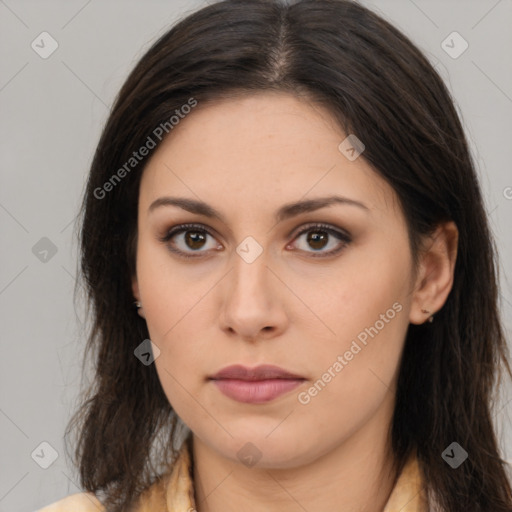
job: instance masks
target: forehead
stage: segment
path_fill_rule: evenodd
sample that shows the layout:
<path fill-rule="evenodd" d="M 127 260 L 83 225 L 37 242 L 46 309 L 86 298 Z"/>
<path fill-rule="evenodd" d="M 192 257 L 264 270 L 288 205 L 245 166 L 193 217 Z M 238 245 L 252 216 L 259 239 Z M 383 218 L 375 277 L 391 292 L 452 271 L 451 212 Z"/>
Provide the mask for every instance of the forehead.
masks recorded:
<path fill-rule="evenodd" d="M 141 202 L 147 205 L 164 193 L 180 193 L 205 200 L 211 198 L 222 210 L 222 202 L 229 200 L 241 205 L 266 208 L 287 202 L 335 194 L 366 202 L 370 208 L 386 208 L 395 203 L 394 191 L 362 157 L 351 162 L 338 148 L 347 136 L 327 109 L 302 98 L 284 93 L 266 92 L 199 105 L 177 125 L 157 149 L 146 166 L 141 184 Z"/>

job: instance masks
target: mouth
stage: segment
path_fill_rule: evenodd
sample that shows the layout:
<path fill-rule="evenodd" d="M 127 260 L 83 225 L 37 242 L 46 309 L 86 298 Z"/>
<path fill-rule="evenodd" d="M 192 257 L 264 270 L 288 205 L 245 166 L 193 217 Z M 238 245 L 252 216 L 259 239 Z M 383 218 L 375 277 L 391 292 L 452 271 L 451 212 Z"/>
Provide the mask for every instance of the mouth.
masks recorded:
<path fill-rule="evenodd" d="M 288 392 L 302 384 L 306 379 L 299 375 L 295 374 L 273 365 L 262 365 L 252 369 L 239 365 L 233 365 L 225 368 L 209 378 L 223 394 L 234 400 L 244 403 L 266 403 Z"/>

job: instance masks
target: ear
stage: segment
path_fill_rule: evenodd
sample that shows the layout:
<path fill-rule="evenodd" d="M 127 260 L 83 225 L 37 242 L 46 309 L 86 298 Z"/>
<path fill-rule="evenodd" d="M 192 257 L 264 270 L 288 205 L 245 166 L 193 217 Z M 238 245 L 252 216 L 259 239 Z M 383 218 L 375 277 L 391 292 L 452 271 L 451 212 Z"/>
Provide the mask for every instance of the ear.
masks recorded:
<path fill-rule="evenodd" d="M 457 256 L 458 238 L 458 230 L 454 222 L 450 221 L 439 225 L 434 233 L 425 240 L 423 246 L 419 260 L 417 276 L 413 292 L 413 297 L 409 317 L 409 321 L 414 324 L 422 324 L 442 308 L 452 288 L 455 264 Z"/>
<path fill-rule="evenodd" d="M 140 297 L 140 293 L 138 283 L 137 276 L 135 275 L 133 276 L 132 277 L 132 290 L 133 296 L 137 301 L 142 302 Z M 136 309 L 139 315 L 143 318 L 145 318 L 145 314 L 142 306 Z"/>

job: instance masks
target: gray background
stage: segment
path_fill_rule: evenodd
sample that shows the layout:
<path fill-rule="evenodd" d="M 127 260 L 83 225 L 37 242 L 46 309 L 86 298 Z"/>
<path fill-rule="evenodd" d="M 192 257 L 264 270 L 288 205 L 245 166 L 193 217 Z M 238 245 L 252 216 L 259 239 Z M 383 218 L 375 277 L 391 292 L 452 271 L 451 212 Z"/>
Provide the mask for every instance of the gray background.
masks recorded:
<path fill-rule="evenodd" d="M 136 61 L 174 21 L 207 2 L 178 0 L 140 2 L 93 0 L 44 1 L 0 0 L 0 119 L 1 163 L 0 218 L 2 247 L 0 267 L 1 354 L 0 363 L 0 512 L 30 512 L 78 490 L 76 474 L 65 456 L 62 439 L 65 426 L 75 406 L 80 385 L 80 364 L 84 343 L 85 312 L 81 304 L 72 302 L 78 255 L 73 224 L 95 146 L 113 98 Z M 437 67 L 456 99 L 480 171 L 485 200 L 501 257 L 502 308 L 509 340 L 512 324 L 512 294 L 508 276 L 512 275 L 512 231 L 509 226 L 512 212 L 512 130 L 510 120 L 512 113 L 512 0 L 433 1 L 424 0 L 364 1 L 410 36 Z M 512 460 L 512 389 L 503 387 L 495 416 L 505 459 Z M 53 54 L 44 60 L 30 46 L 43 30 L 49 32 L 59 45 Z M 440 45 L 455 30 L 470 44 L 464 53 L 454 60 Z M 35 463 L 50 463 L 51 449 L 38 447 L 44 440 L 56 450 L 59 456 L 47 470 Z M 47 237 L 57 250 L 56 254 L 37 252 L 37 248 L 48 246 Z M 461 48 L 460 41 L 448 41 L 455 51 Z"/>

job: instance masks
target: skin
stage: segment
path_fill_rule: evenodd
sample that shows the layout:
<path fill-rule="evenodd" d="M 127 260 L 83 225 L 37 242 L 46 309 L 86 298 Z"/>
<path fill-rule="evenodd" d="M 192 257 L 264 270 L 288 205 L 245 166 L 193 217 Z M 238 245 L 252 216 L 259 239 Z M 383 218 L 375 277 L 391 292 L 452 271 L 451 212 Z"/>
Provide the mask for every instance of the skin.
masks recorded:
<path fill-rule="evenodd" d="M 192 431 L 196 504 L 198 512 L 332 510 L 373 512 L 383 510 L 395 483 L 389 435 L 400 359 L 409 323 L 421 324 L 442 307 L 452 286 L 458 232 L 452 222 L 441 225 L 431 239 L 426 239 L 417 274 L 414 270 L 405 221 L 394 190 L 360 157 L 350 162 L 337 147 L 346 137 L 326 110 L 303 99 L 283 93 L 264 92 L 200 105 L 172 131 L 152 156 L 144 171 L 140 186 L 136 275 L 133 279 L 133 294 L 143 304 L 138 313 L 146 319 L 151 339 L 161 352 L 154 364 L 169 402 Z M 223 395 L 207 377 L 236 362 L 251 367 L 265 363 L 277 365 L 306 379 L 299 387 L 265 404 L 243 404 Z M 402 308 L 306 405 L 299 402 L 298 395 L 312 387 L 365 328 L 372 326 L 397 302 Z M 335 194 L 363 203 L 366 208 L 339 203 L 277 222 L 273 213 L 286 203 Z M 148 210 L 152 202 L 163 196 L 176 196 L 205 201 L 223 214 L 224 222 L 168 205 Z M 351 235 L 347 244 L 330 234 L 324 244 L 308 241 L 308 234 L 298 234 L 307 224 L 320 222 Z M 166 243 L 159 239 L 179 223 L 199 223 L 212 234 L 195 244 L 182 232 Z M 246 262 L 235 250 L 250 235 L 264 250 L 252 263 Z M 250 441 L 262 458 L 251 468 L 238 459 L 237 452 Z M 168 250 L 170 245 L 200 257 L 186 259 Z M 332 256 L 314 257 L 341 248 Z"/>

